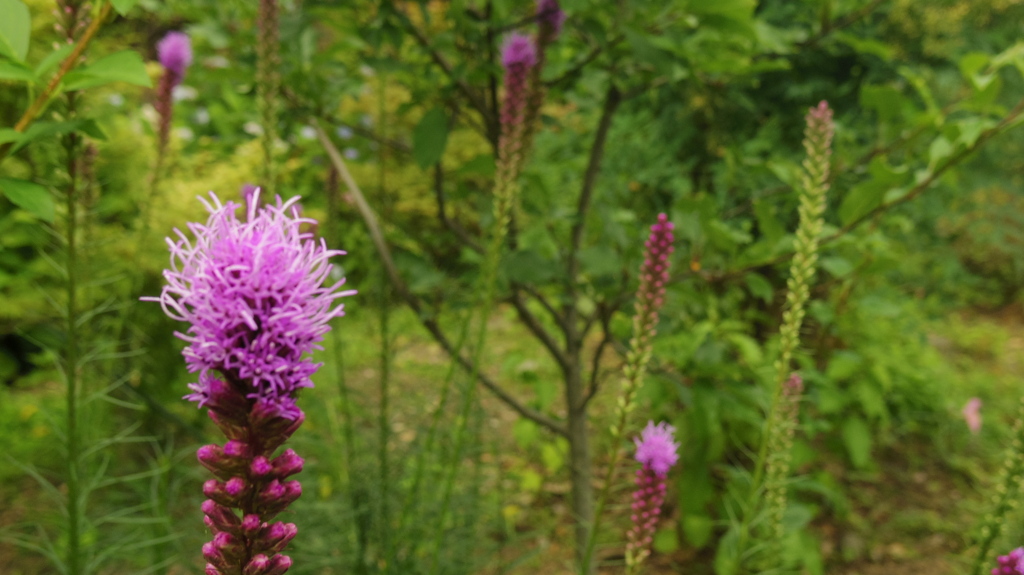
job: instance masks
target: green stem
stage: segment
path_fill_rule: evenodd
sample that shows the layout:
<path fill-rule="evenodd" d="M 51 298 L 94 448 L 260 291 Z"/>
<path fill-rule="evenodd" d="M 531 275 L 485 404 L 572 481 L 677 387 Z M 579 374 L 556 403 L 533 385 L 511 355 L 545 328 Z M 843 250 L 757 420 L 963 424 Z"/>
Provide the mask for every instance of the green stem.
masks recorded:
<path fill-rule="evenodd" d="M 81 532 L 82 517 L 80 470 L 79 397 L 78 364 L 79 360 L 77 291 L 78 287 L 77 218 L 77 200 L 76 195 L 77 175 L 75 149 L 77 144 L 75 134 L 70 134 L 66 141 L 66 150 L 69 156 L 69 181 L 65 198 L 67 215 L 65 240 L 67 261 L 66 306 L 65 312 L 67 336 L 65 363 L 67 388 L 66 392 L 67 426 L 67 453 L 68 540 L 67 559 L 68 575 L 81 575 L 83 571 L 81 552 Z M 69 116 L 73 114 L 75 99 L 73 93 L 68 95 Z"/>

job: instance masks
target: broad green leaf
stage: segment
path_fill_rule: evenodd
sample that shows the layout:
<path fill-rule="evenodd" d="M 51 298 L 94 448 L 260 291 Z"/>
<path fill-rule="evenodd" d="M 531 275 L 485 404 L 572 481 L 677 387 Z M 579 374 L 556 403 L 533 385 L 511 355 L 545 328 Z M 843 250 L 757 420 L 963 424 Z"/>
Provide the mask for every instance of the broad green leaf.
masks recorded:
<path fill-rule="evenodd" d="M 872 447 L 872 441 L 871 430 L 864 420 L 855 416 L 851 416 L 844 421 L 841 431 L 843 441 L 852 462 L 857 468 L 865 468 L 869 464 Z"/>
<path fill-rule="evenodd" d="M 9 80 L 21 82 L 34 82 L 36 78 L 31 69 L 19 62 L 9 60 L 7 61 L 0 61 L 0 80 Z"/>
<path fill-rule="evenodd" d="M 902 108 L 906 98 L 900 91 L 891 86 L 879 85 L 866 85 L 861 88 L 860 97 L 860 104 L 865 108 L 872 109 L 877 112 L 881 121 L 886 123 L 900 119 Z"/>
<path fill-rule="evenodd" d="M 887 44 L 872 38 L 864 37 L 841 31 L 832 33 L 836 40 L 848 46 L 858 53 L 874 55 L 887 62 L 893 59 L 893 49 Z"/>
<path fill-rule="evenodd" d="M 3 144 L 11 142 L 15 142 L 19 140 L 23 137 L 22 133 L 10 128 L 4 128 L 0 130 L 0 144 Z"/>
<path fill-rule="evenodd" d="M 960 133 L 957 141 L 969 147 L 975 144 L 982 132 L 989 129 L 995 125 L 995 121 L 988 118 L 976 117 L 972 117 L 956 122 Z"/>
<path fill-rule="evenodd" d="M 9 178 L 0 178 L 0 190 L 12 203 L 45 221 L 52 222 L 55 216 L 55 208 L 54 203 L 47 188 L 43 186 L 29 181 Z"/>
<path fill-rule="evenodd" d="M 617 252 L 608 246 L 594 246 L 580 251 L 579 258 L 583 272 L 592 277 L 598 277 L 612 275 L 622 271 L 622 262 Z"/>
<path fill-rule="evenodd" d="M 36 77 L 40 77 L 54 68 L 69 55 L 74 48 L 74 44 L 65 44 L 53 51 L 43 58 L 34 70 Z"/>
<path fill-rule="evenodd" d="M 929 148 L 929 171 L 934 170 L 939 164 L 939 163 L 952 155 L 955 149 L 953 145 L 944 136 L 940 136 L 932 142 Z"/>
<path fill-rule="evenodd" d="M 855 352 L 846 350 L 842 350 L 835 353 L 828 365 L 826 372 L 826 376 L 830 381 L 837 382 L 847 379 L 859 371 L 864 362 L 863 358 Z"/>
<path fill-rule="evenodd" d="M 504 274 L 509 280 L 531 284 L 542 284 L 556 277 L 558 270 L 554 262 L 543 257 L 534 250 L 519 250 L 509 254 L 505 257 L 501 267 Z"/>
<path fill-rule="evenodd" d="M 848 275 L 854 268 L 853 264 L 847 259 L 837 256 L 822 258 L 821 261 L 821 267 L 834 277 L 842 277 Z"/>
<path fill-rule="evenodd" d="M 862 217 L 880 205 L 887 191 L 900 186 L 905 181 L 908 174 L 907 167 L 893 168 L 882 157 L 876 157 L 869 166 L 869 171 L 871 178 L 853 187 L 842 201 L 839 210 L 839 214 L 842 224 L 846 225 Z"/>
<path fill-rule="evenodd" d="M 493 154 L 481 154 L 467 162 L 458 169 L 457 173 L 461 175 L 476 175 L 490 178 L 494 175 L 496 168 Z"/>
<path fill-rule="evenodd" d="M 138 0 L 110 0 L 112 5 L 118 13 L 122 16 L 126 14 L 137 4 Z"/>
<path fill-rule="evenodd" d="M 426 112 L 413 132 L 413 155 L 419 166 L 425 169 L 437 163 L 443 157 L 448 137 L 448 130 L 447 119 L 443 110 L 436 108 Z"/>
<path fill-rule="evenodd" d="M 744 279 L 751 295 L 760 299 L 766 303 L 770 303 L 774 295 L 774 289 L 770 282 L 761 275 L 757 273 L 752 272 L 745 275 Z"/>
<path fill-rule="evenodd" d="M 6 56 L 18 62 L 24 62 L 28 52 L 31 29 L 31 22 L 29 8 L 20 0 L 0 0 L 0 55 Z"/>
<path fill-rule="evenodd" d="M 104 85 L 115 82 L 122 82 L 145 87 L 152 87 L 151 81 L 141 57 L 137 52 L 130 50 L 124 50 L 104 57 L 87 66 L 69 72 L 64 79 L 64 89 L 68 91 L 84 89 Z"/>

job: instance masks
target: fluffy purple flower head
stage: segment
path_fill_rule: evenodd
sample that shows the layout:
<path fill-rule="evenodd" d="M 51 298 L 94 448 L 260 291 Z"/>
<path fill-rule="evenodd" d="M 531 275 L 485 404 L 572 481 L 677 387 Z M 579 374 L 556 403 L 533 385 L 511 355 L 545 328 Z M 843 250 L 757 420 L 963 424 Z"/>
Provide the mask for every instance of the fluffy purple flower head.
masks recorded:
<path fill-rule="evenodd" d="M 674 427 L 664 422 L 655 425 L 653 421 L 649 421 L 640 438 L 633 439 L 637 447 L 636 454 L 636 460 L 653 471 L 659 476 L 666 476 L 668 471 L 677 461 L 679 444 L 673 441 Z"/>
<path fill-rule="evenodd" d="M 502 61 L 503 65 L 507 71 L 511 72 L 530 68 L 536 64 L 537 58 L 535 46 L 528 36 L 514 32 L 504 43 L 502 51 Z"/>
<path fill-rule="evenodd" d="M 539 22 L 542 26 L 550 27 L 554 35 L 557 35 L 561 30 L 566 17 L 557 0 L 537 0 L 536 15 Z"/>
<path fill-rule="evenodd" d="M 171 253 L 171 267 L 163 272 L 167 283 L 160 297 L 147 299 L 159 301 L 169 317 L 191 324 L 186 333 L 175 333 L 189 345 L 182 351 L 191 372 L 200 372 L 198 384 L 189 384 L 194 393 L 185 397 L 204 405 L 223 385 L 213 372 L 218 372 L 231 386 L 246 390 L 246 396 L 271 414 L 296 421 L 301 413 L 294 402 L 297 390 L 312 386 L 311 377 L 318 367 L 309 356 L 329 329 L 329 319 L 343 315 L 343 306 L 334 300 L 356 292 L 339 290 L 344 280 L 324 287 L 332 268 L 329 259 L 345 252 L 327 249 L 326 243 L 300 231 L 300 225 L 316 221 L 298 216 L 297 198 L 259 207 L 257 190 L 248 204 L 246 222 L 236 218 L 237 203 L 222 203 L 211 191 L 210 202 L 200 198 L 211 214 L 206 224 L 189 223 L 194 240 L 176 228 L 177 241 L 167 238 Z"/>
<path fill-rule="evenodd" d="M 192 50 L 189 36 L 185 33 L 171 31 L 157 45 L 158 58 L 162 66 L 175 76 L 178 82 L 183 78 L 186 70 L 192 62 Z"/>

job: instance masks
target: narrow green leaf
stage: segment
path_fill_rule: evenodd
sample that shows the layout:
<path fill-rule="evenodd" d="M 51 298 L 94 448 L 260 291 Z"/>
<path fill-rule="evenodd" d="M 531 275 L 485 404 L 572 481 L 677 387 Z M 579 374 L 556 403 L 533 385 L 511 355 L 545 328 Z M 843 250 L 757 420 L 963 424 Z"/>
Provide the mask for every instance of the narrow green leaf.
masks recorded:
<path fill-rule="evenodd" d="M 20 0 L 0 0 L 0 41 L 0 54 L 22 63 L 27 56 L 31 29 L 31 21 L 28 7 Z"/>
<path fill-rule="evenodd" d="M 436 107 L 425 114 L 415 129 L 413 136 L 413 156 L 421 168 L 425 169 L 437 163 L 443 156 L 447 141 L 448 134 L 447 119 L 443 111 Z"/>
<path fill-rule="evenodd" d="M 9 178 L 0 178 L 0 190 L 12 203 L 45 221 L 52 222 L 55 216 L 55 208 L 54 203 L 47 188 L 43 186 L 29 181 Z"/>
<path fill-rule="evenodd" d="M 127 50 L 106 56 L 87 66 L 74 70 L 66 75 L 64 81 L 64 90 L 79 90 L 104 85 L 115 82 L 122 82 L 145 87 L 153 87 L 141 57 L 136 51 Z"/>
<path fill-rule="evenodd" d="M 4 128 L 0 130 L 0 144 L 5 144 L 11 142 L 15 142 L 19 140 L 23 137 L 22 133 L 10 128 Z"/>
<path fill-rule="evenodd" d="M 54 68 L 69 55 L 74 48 L 74 44 L 65 44 L 58 48 L 43 58 L 43 59 L 36 67 L 34 72 L 36 77 L 40 77 Z"/>
<path fill-rule="evenodd" d="M 9 80 L 21 82 L 34 82 L 36 78 L 31 69 L 19 62 L 9 60 L 7 61 L 0 61 L 0 80 Z"/>
<path fill-rule="evenodd" d="M 137 4 L 138 0 L 111 0 L 111 4 L 120 15 L 124 16 Z"/>

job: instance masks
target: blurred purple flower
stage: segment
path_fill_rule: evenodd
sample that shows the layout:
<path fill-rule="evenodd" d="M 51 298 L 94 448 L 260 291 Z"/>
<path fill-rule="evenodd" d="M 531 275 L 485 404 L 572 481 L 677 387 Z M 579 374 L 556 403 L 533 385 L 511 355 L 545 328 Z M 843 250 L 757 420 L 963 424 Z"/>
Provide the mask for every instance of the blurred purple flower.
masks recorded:
<path fill-rule="evenodd" d="M 982 401 L 976 397 L 972 397 L 965 405 L 962 410 L 962 414 L 965 421 L 971 432 L 975 434 L 979 433 L 982 425 L 982 418 L 980 412 L 982 405 Z"/>
<path fill-rule="evenodd" d="M 550 28 L 553 35 L 557 35 L 561 30 L 566 17 L 557 0 L 537 0 L 536 15 L 541 26 Z"/>
<path fill-rule="evenodd" d="M 528 36 L 514 32 L 505 42 L 502 49 L 502 63 L 507 71 L 517 67 L 528 68 L 532 67 L 536 62 L 536 54 L 535 47 Z"/>
<path fill-rule="evenodd" d="M 651 470 L 660 477 L 667 475 L 668 471 L 678 460 L 678 452 L 679 444 L 673 441 L 674 427 L 664 422 L 655 425 L 653 421 L 649 421 L 640 438 L 635 438 L 634 442 L 636 446 L 636 460 Z"/>
<path fill-rule="evenodd" d="M 192 62 L 192 50 L 189 36 L 185 33 L 171 31 L 157 45 L 158 58 L 161 64 L 175 79 L 174 84 L 180 83 L 184 76 L 186 70 Z"/>

